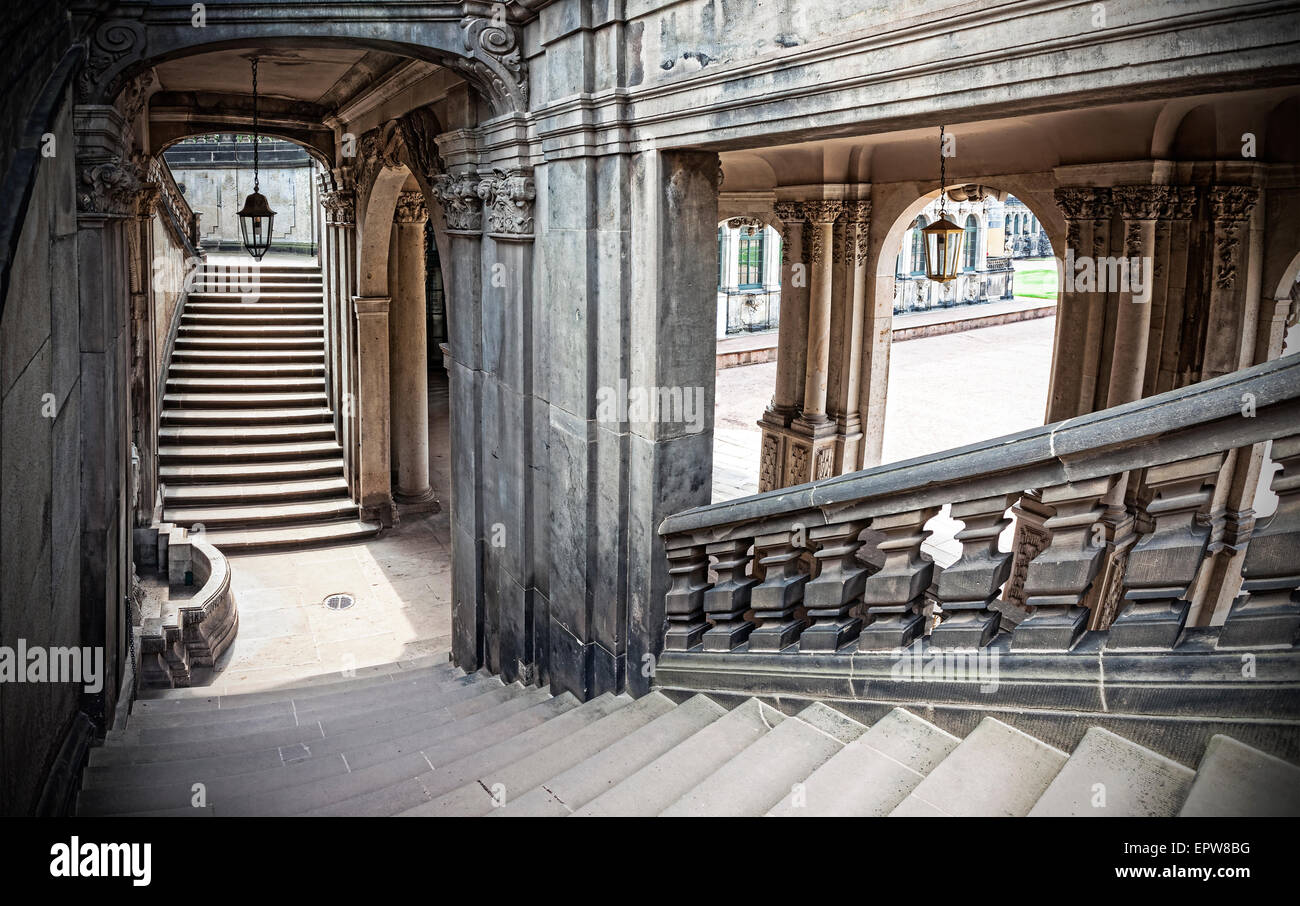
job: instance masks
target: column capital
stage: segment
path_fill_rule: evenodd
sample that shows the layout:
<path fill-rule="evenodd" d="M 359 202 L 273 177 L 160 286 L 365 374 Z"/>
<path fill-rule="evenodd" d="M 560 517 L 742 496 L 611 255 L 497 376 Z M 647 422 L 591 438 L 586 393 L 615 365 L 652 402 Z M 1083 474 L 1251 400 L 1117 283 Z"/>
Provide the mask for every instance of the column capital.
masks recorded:
<path fill-rule="evenodd" d="M 1216 223 L 1221 224 L 1240 222 L 1248 219 L 1259 197 L 1259 190 L 1256 186 L 1230 185 L 1210 187 L 1209 195 Z"/>
<path fill-rule="evenodd" d="M 480 233 L 482 226 L 482 209 L 477 192 L 479 179 L 469 174 L 454 175 L 443 174 L 436 177 L 432 185 L 432 189 L 442 205 L 448 228 L 452 232 L 471 233 Z"/>
<path fill-rule="evenodd" d="M 1166 185 L 1125 185 L 1116 187 L 1112 190 L 1113 197 L 1119 208 L 1123 219 L 1132 221 L 1160 219 L 1170 203 L 1172 192 L 1171 187 Z"/>
<path fill-rule="evenodd" d="M 394 212 L 394 222 L 400 224 L 421 224 L 425 222 L 428 216 L 423 193 L 418 191 L 400 192 Z"/>
<path fill-rule="evenodd" d="M 829 225 L 839 218 L 846 208 L 843 201 L 819 199 L 801 202 L 800 204 L 804 220 L 817 225 Z"/>
<path fill-rule="evenodd" d="M 1055 202 L 1068 220 L 1076 222 L 1085 220 L 1102 221 L 1109 219 L 1113 210 L 1113 201 L 1110 188 L 1102 187 L 1069 186 L 1057 188 L 1054 192 Z"/>
<path fill-rule="evenodd" d="M 517 239 L 533 239 L 533 206 L 536 195 L 535 184 L 532 176 L 522 171 L 510 171 L 494 170 L 491 175 L 483 177 L 478 183 L 476 191 L 478 198 L 482 199 L 487 216 L 490 234 L 496 238 Z"/>

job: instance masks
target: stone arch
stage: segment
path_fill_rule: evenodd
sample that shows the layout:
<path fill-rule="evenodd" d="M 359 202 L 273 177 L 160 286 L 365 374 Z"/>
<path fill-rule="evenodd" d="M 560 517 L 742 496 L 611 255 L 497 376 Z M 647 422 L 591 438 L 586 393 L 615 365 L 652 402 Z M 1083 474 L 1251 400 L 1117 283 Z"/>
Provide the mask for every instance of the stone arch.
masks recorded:
<path fill-rule="evenodd" d="M 243 47 L 254 48 L 297 40 L 325 46 L 348 44 L 423 60 L 451 69 L 476 88 L 496 114 L 528 110 L 528 76 L 522 53 L 520 28 L 478 13 L 476 5 L 458 2 L 436 16 L 414 22 L 406 15 L 383 16 L 381 11 L 366 9 L 364 15 L 343 13 L 308 21 L 293 15 L 215 16 L 201 28 L 194 27 L 190 6 L 150 8 L 148 18 L 116 17 L 99 23 L 90 38 L 86 64 L 78 79 L 78 102 L 92 104 L 110 104 L 128 80 L 159 62 L 204 52 Z M 378 0 L 368 7 L 387 5 Z"/>
<path fill-rule="evenodd" d="M 284 129 L 269 128 L 259 124 L 259 134 L 289 142 L 301 148 L 315 161 L 327 170 L 334 168 L 333 148 L 326 149 L 313 144 L 303 136 Z M 148 152 L 150 157 L 160 157 L 166 151 L 188 138 L 227 133 L 242 133 L 248 130 L 232 125 L 226 129 L 215 129 L 208 125 L 187 124 L 181 124 L 181 130 Z"/>

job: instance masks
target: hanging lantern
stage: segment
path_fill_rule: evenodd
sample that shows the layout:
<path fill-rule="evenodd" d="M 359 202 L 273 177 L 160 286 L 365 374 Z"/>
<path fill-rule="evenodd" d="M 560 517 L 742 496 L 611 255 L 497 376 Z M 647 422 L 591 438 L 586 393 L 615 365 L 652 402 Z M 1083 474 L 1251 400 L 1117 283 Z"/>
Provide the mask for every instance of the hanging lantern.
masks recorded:
<path fill-rule="evenodd" d="M 260 193 L 259 172 L 259 130 L 257 76 L 258 61 L 255 56 L 252 60 L 253 103 L 253 134 L 254 190 L 246 199 L 238 215 L 240 222 L 243 244 L 247 252 L 255 259 L 260 261 L 270 246 L 275 212 L 271 209 L 265 196 Z"/>
<path fill-rule="evenodd" d="M 924 244 L 926 278 L 944 285 L 957 277 L 961 254 L 964 229 L 946 218 L 945 213 L 946 199 L 946 160 L 943 153 L 944 137 L 944 126 L 940 129 L 940 200 L 939 219 L 922 229 Z"/>

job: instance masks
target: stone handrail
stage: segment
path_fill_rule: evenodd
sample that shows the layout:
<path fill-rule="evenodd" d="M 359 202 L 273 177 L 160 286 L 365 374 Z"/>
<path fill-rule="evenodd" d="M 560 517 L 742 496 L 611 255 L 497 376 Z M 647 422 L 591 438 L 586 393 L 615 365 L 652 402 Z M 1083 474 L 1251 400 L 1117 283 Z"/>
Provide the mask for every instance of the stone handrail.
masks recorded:
<path fill-rule="evenodd" d="M 203 257 L 200 246 L 199 215 L 192 209 L 176 184 L 170 170 L 160 157 L 154 157 L 149 163 L 149 179 L 159 187 L 159 199 L 165 213 L 164 222 L 168 225 L 179 244 L 185 249 L 187 257 Z"/>
<path fill-rule="evenodd" d="M 987 646 L 1009 621 L 1014 625 L 1011 650 L 1069 650 L 1084 632 L 1105 580 L 1122 599 L 1109 635 L 1110 647 L 1171 647 L 1185 625 L 1189 595 L 1210 543 L 1213 484 L 1229 450 L 1273 440 L 1272 459 L 1283 466 L 1271 485 L 1280 498 L 1277 514 L 1255 529 L 1242 568 L 1243 590 L 1218 638 L 1217 646 L 1291 645 L 1300 626 L 1300 608 L 1290 597 L 1300 582 L 1300 356 L 1293 355 L 1164 394 L 1024 432 L 873 469 L 670 515 L 662 525 L 671 586 L 666 595 L 666 651 L 782 651 L 791 647 L 822 652 L 878 650 L 906 646 L 927 632 L 934 603 L 945 617 L 929 634 L 933 644 Z M 1023 563 L 1023 608 L 1015 595 L 998 595 L 1011 577 L 1015 554 L 997 549 L 1010 507 L 1044 514 L 1043 542 Z M 925 524 L 947 503 L 961 523 L 962 557 L 944 570 L 921 553 Z M 1106 529 L 1138 515 L 1151 529 L 1118 551 Z"/>

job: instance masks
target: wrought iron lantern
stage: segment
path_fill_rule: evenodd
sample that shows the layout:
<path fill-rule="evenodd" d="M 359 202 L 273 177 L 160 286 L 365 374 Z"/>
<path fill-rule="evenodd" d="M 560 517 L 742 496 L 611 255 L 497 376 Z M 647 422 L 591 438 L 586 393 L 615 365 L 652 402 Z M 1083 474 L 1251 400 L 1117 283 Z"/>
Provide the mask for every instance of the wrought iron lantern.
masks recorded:
<path fill-rule="evenodd" d="M 940 200 L 939 219 L 922 229 L 925 258 L 925 273 L 929 280 L 943 284 L 949 283 L 957 277 L 961 255 L 964 229 L 946 218 L 945 211 L 947 197 L 946 188 L 946 159 L 943 152 L 944 138 L 944 127 L 940 129 Z"/>
<path fill-rule="evenodd" d="M 265 196 L 260 193 L 259 172 L 259 127 L 257 77 L 258 60 L 255 56 L 252 61 L 253 107 L 253 137 L 254 187 L 238 214 L 244 248 L 255 259 L 260 261 L 271 244 L 273 220 L 276 212 L 271 209 Z"/>

